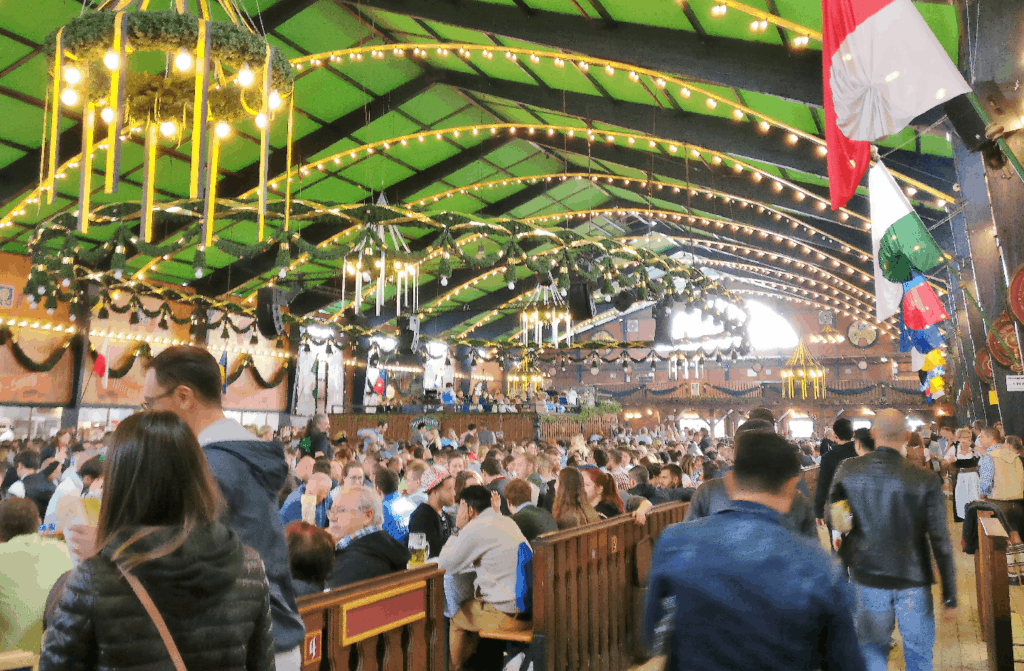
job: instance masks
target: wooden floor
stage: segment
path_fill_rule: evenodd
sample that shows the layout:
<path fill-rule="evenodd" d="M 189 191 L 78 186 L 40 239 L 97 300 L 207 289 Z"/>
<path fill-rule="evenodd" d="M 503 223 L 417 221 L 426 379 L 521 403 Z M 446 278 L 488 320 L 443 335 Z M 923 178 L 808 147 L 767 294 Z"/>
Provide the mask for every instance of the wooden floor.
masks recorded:
<path fill-rule="evenodd" d="M 974 571 L 974 557 L 961 552 L 961 525 L 953 523 L 951 504 L 948 510 L 948 520 L 956 562 L 959 604 L 956 621 L 946 621 L 941 616 L 941 589 L 939 585 L 933 586 L 934 602 L 937 606 L 936 617 L 936 640 L 933 663 L 935 669 L 966 671 L 987 671 L 987 648 L 981 638 L 977 607 Z M 1010 585 L 1010 592 L 1015 648 L 1015 669 L 1024 671 L 1024 586 Z M 896 644 L 889 661 L 889 671 L 903 671 L 905 667 L 900 636 L 898 630 L 895 634 Z M 632 671 L 661 671 L 657 665 L 649 663 L 634 667 Z M 827 537 L 822 532 L 821 538 L 824 545 Z"/>

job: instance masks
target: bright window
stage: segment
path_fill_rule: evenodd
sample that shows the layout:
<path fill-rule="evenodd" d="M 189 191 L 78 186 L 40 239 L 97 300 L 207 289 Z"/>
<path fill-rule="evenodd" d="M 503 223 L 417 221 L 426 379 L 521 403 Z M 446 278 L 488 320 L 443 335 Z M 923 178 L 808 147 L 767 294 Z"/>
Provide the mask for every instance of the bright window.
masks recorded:
<path fill-rule="evenodd" d="M 814 421 L 810 419 L 791 419 L 788 424 L 789 431 L 794 439 L 804 439 L 812 437 L 814 430 Z"/>
<path fill-rule="evenodd" d="M 748 331 L 750 343 L 753 350 L 782 350 L 795 348 L 799 342 L 799 337 L 789 321 L 773 309 L 759 302 L 747 300 L 746 305 L 750 319 L 748 323 Z"/>

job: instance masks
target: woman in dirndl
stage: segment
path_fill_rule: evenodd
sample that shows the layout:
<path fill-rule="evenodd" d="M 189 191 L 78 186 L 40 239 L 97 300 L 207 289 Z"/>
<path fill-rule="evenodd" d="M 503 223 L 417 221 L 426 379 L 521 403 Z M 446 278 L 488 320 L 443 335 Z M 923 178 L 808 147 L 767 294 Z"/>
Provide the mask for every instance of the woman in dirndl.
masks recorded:
<path fill-rule="evenodd" d="M 971 429 L 961 428 L 956 433 L 956 441 L 953 446 L 951 469 L 953 476 L 954 518 L 956 522 L 962 522 L 964 518 L 966 505 L 980 498 L 979 458 L 974 451 L 971 443 L 972 437 Z"/>

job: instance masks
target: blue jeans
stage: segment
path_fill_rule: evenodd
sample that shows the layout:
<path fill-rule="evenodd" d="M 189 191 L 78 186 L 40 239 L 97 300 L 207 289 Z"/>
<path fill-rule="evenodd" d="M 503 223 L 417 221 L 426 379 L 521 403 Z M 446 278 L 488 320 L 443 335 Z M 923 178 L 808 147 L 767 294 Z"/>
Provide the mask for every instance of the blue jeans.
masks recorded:
<path fill-rule="evenodd" d="M 886 671 L 888 655 L 893 644 L 892 634 L 897 622 L 903 642 L 906 671 L 931 671 L 935 636 L 932 593 L 930 587 L 921 587 L 899 590 L 877 589 L 854 583 L 856 595 L 856 608 L 855 617 L 859 642 L 868 671 Z"/>

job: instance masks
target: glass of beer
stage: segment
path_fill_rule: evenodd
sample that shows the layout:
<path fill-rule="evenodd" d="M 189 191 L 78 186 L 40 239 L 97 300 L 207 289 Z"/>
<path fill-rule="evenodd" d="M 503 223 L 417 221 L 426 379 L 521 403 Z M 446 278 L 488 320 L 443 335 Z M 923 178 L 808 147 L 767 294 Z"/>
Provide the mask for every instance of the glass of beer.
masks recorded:
<path fill-rule="evenodd" d="M 408 568 L 416 568 L 425 565 L 427 559 L 429 554 L 429 544 L 424 533 L 411 533 L 409 537 L 409 548 L 411 557 L 408 563 Z"/>

